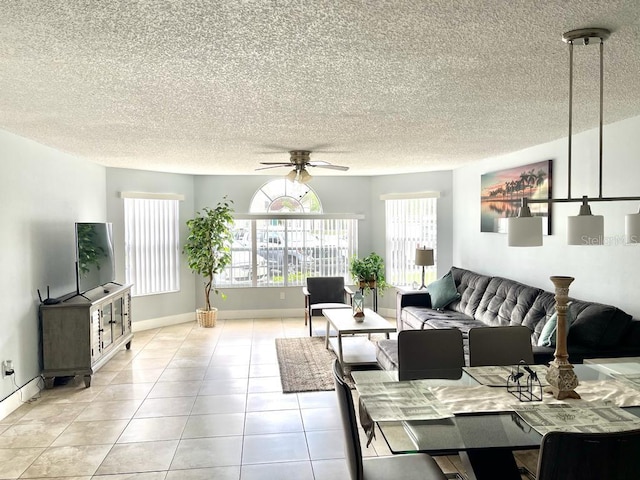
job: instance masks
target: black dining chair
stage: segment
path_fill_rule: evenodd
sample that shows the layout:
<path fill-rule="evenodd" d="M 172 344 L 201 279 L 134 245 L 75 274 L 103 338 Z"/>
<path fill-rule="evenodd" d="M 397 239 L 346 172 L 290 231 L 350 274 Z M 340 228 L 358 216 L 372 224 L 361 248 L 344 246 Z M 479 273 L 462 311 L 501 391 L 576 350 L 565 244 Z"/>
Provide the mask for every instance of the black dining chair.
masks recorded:
<path fill-rule="evenodd" d="M 404 330 L 399 332 L 397 341 L 398 357 L 398 377 L 399 381 L 431 378 L 458 379 L 462 374 L 462 368 L 465 364 L 463 338 L 461 331 L 457 329 L 426 329 L 424 330 Z"/>
<path fill-rule="evenodd" d="M 305 300 L 305 325 L 309 324 L 309 335 L 313 336 L 312 321 L 312 317 L 322 315 L 322 309 L 345 308 L 351 308 L 351 298 L 353 295 L 353 291 L 345 285 L 343 277 L 308 277 L 306 280 L 306 286 L 302 287 Z"/>
<path fill-rule="evenodd" d="M 499 326 L 495 327 L 480 327 L 470 329 L 468 334 L 469 348 L 469 366 L 501 366 L 516 365 L 522 360 L 529 365 L 534 363 L 531 339 L 531 330 L 524 326 Z"/>
<path fill-rule="evenodd" d="M 414 480 L 443 480 L 447 478 L 431 456 L 424 454 L 407 454 L 379 457 L 371 457 L 363 458 L 357 424 L 354 404 L 350 387 L 344 382 L 339 362 L 335 360 L 333 364 L 333 372 L 344 437 L 344 448 L 350 480 L 387 480 L 391 479 Z"/>
<path fill-rule="evenodd" d="M 537 480 L 634 480 L 640 478 L 640 429 L 622 432 L 593 433 L 559 432 L 549 432 L 543 438 L 538 459 Z"/>

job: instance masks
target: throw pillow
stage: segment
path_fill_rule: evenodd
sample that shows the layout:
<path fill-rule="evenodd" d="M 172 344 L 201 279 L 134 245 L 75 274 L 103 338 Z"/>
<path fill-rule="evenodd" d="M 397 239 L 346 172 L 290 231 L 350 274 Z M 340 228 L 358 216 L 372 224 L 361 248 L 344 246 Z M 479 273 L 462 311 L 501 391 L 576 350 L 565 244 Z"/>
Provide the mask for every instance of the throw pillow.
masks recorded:
<path fill-rule="evenodd" d="M 539 346 L 550 347 L 552 346 L 552 338 L 555 343 L 555 336 L 557 325 L 557 314 L 555 311 L 553 314 L 545 324 L 540 334 L 537 345 Z"/>
<path fill-rule="evenodd" d="M 556 347 L 557 321 L 557 311 L 553 314 L 544 326 L 538 341 L 538 346 L 551 347 Z M 567 335 L 571 326 L 575 320 L 575 316 L 572 311 L 571 304 L 569 302 L 569 307 L 566 312 L 566 324 L 567 326 L 566 331 Z"/>
<path fill-rule="evenodd" d="M 426 289 L 431 298 L 431 306 L 435 309 L 441 309 L 460 297 L 460 295 L 457 291 L 455 283 L 451 272 L 449 272 L 439 279 L 429 284 Z"/>

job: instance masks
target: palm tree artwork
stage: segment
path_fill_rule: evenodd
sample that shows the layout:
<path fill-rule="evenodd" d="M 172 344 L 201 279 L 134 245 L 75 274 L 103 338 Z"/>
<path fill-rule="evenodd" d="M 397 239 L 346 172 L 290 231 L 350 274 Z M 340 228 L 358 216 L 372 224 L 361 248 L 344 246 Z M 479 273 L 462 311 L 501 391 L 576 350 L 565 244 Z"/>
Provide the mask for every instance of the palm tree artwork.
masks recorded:
<path fill-rule="evenodd" d="M 546 199 L 551 198 L 551 173 L 552 159 L 532 164 L 486 173 L 481 176 L 481 232 L 506 233 L 506 218 L 517 216 L 523 198 L 534 199 Z M 529 204 L 533 216 L 543 216 L 547 221 L 543 222 L 545 234 L 551 234 L 550 204 L 544 203 Z"/>

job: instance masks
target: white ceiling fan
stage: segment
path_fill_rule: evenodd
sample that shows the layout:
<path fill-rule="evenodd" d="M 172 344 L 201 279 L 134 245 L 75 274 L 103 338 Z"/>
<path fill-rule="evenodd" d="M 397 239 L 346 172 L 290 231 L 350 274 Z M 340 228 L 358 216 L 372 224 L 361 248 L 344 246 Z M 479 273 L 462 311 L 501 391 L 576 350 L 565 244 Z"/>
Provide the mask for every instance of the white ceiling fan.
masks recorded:
<path fill-rule="evenodd" d="M 291 181 L 296 181 L 303 184 L 309 182 L 312 177 L 308 172 L 306 167 L 317 167 L 343 171 L 347 171 L 350 167 L 336 165 L 323 161 L 311 161 L 310 157 L 311 151 L 307 150 L 293 150 L 289 152 L 290 158 L 290 162 L 259 162 L 266 167 L 258 167 L 256 170 L 260 170 L 283 167 L 294 167 L 285 177 Z"/>

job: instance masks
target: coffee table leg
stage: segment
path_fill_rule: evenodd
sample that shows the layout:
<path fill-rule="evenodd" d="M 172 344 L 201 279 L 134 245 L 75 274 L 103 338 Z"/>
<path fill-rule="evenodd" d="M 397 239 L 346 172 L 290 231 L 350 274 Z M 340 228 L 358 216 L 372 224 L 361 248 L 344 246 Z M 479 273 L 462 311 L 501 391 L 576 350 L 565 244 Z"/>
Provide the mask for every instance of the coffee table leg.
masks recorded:
<path fill-rule="evenodd" d="M 325 345 L 325 349 L 329 349 L 329 345 L 330 329 L 330 324 L 329 320 L 327 320 L 326 325 Z"/>
<path fill-rule="evenodd" d="M 338 349 L 337 356 L 338 354 L 338 359 L 344 371 L 343 355 L 342 338 L 340 331 L 338 331 L 337 335 Z"/>

